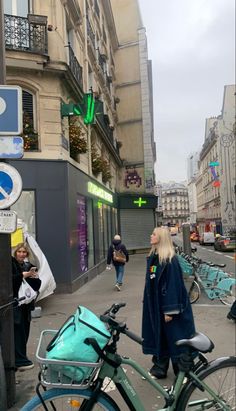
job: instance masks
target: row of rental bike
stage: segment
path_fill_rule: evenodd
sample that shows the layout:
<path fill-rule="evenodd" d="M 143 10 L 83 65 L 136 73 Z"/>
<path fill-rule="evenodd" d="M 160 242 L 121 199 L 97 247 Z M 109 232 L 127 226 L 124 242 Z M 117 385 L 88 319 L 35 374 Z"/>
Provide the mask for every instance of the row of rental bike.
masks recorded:
<path fill-rule="evenodd" d="M 190 281 L 189 294 L 190 302 L 195 303 L 200 297 L 202 289 L 210 300 L 218 299 L 224 304 L 230 306 L 232 305 L 236 298 L 236 280 L 234 275 L 223 271 L 227 264 L 218 264 L 208 261 L 204 261 L 195 255 L 190 256 L 186 254 L 178 247 L 176 247 L 177 255 L 185 278 Z"/>

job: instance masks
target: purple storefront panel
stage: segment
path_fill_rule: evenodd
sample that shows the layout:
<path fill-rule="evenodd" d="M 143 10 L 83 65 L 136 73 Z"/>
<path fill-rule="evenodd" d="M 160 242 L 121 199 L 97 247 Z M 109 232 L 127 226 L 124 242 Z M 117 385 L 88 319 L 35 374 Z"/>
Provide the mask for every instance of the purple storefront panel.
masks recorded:
<path fill-rule="evenodd" d="M 84 196 L 78 195 L 77 201 L 78 225 L 78 244 L 79 262 L 80 272 L 86 272 L 88 269 L 88 263 L 87 242 L 87 216 L 86 203 L 86 199 Z"/>

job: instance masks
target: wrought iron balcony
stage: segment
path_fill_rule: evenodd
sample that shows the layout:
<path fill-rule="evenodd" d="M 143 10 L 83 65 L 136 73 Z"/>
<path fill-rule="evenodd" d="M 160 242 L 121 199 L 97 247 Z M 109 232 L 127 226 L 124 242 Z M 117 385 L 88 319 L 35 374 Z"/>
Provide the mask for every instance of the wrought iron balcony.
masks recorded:
<path fill-rule="evenodd" d="M 5 23 L 5 45 L 6 49 L 17 50 L 46 55 L 48 51 L 47 24 L 47 16 L 29 15 L 28 14 L 28 18 L 15 16 L 11 15 L 4 15 Z"/>
<path fill-rule="evenodd" d="M 83 83 L 82 68 L 79 63 L 70 44 L 71 43 L 68 43 L 69 57 L 69 66 L 72 73 L 74 77 L 79 84 L 82 90 L 83 90 Z"/>

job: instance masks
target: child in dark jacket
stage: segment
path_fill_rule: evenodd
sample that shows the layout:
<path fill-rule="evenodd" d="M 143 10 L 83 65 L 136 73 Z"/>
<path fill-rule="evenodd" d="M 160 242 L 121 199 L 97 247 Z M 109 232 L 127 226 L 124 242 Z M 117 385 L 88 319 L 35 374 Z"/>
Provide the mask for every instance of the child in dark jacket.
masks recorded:
<path fill-rule="evenodd" d="M 115 235 L 111 245 L 108 250 L 107 259 L 107 269 L 111 269 L 111 263 L 114 265 L 116 273 L 116 282 L 115 286 L 118 292 L 119 291 L 120 291 L 123 283 L 123 279 L 124 273 L 125 263 L 129 261 L 129 257 L 128 252 L 124 244 L 121 243 L 121 239 L 120 235 Z M 124 260 L 123 262 L 119 261 L 116 261 L 115 253 L 113 252 L 118 251 L 120 256 L 124 256 Z"/>

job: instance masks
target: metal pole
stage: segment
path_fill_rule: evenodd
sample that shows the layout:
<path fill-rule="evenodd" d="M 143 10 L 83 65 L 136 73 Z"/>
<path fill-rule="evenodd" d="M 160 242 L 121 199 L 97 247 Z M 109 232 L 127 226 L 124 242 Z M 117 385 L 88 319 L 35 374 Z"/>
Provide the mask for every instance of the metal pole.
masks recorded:
<path fill-rule="evenodd" d="M 191 257 L 191 252 L 192 252 L 191 248 L 190 233 L 190 224 L 186 223 L 184 224 L 182 224 L 183 234 L 183 249 L 184 253 L 190 255 Z"/>
<path fill-rule="evenodd" d="M 6 410 L 4 402 L 7 400 L 7 405 L 9 409 L 15 402 L 15 373 L 14 369 L 15 365 L 14 350 L 14 339 L 13 316 L 13 310 L 9 308 L 4 315 L 0 314 L 0 342 L 3 362 L 5 367 L 6 387 L 6 399 L 1 398 L 0 410 L 5 411 Z M 0 280 L 1 284 L 0 291 L 0 305 L 8 302 L 12 297 L 12 274 L 10 234 L 0 234 Z M 4 13 L 2 0 L 0 0 L 0 84 L 6 84 L 5 46 L 4 14 Z"/>

